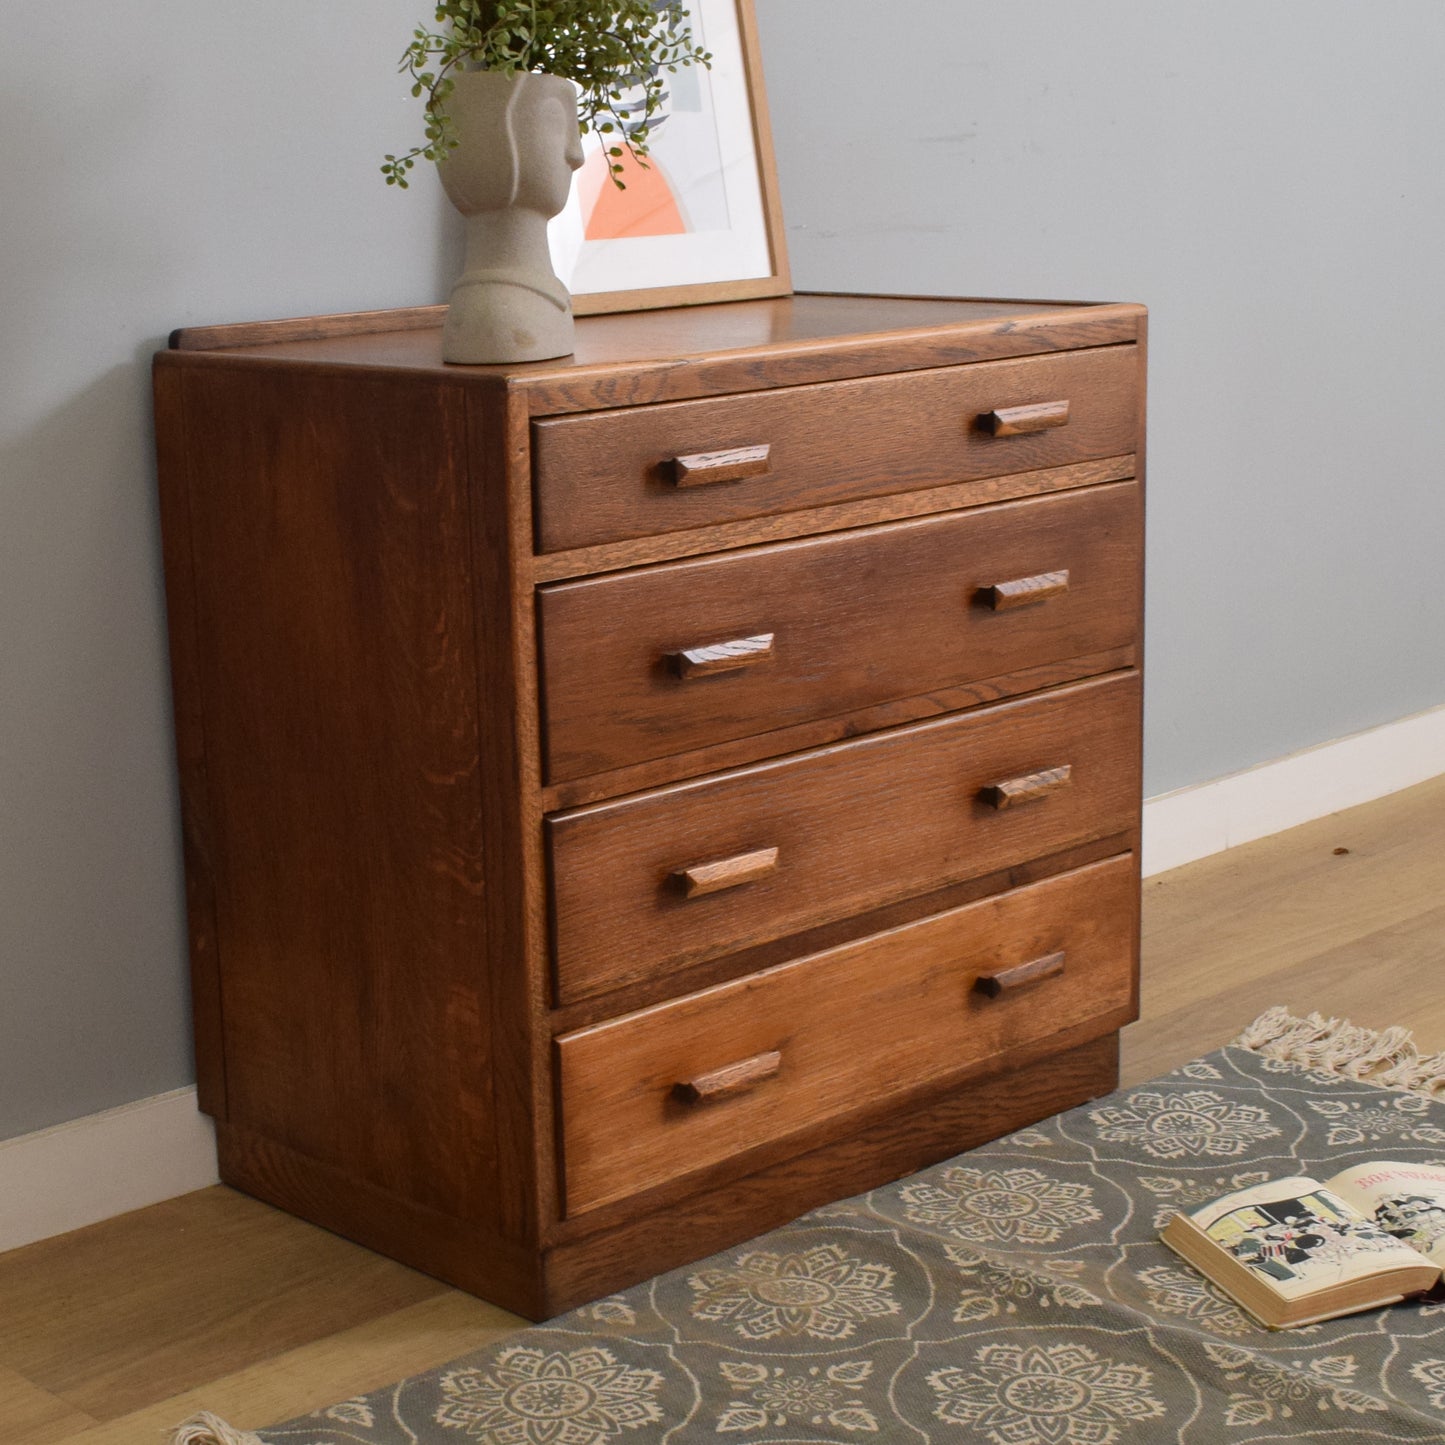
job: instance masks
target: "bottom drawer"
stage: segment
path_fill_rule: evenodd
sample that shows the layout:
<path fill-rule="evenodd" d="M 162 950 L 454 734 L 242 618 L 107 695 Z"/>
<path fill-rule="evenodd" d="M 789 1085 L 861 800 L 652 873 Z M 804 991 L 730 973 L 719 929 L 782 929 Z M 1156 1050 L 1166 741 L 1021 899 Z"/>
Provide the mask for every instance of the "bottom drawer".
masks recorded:
<path fill-rule="evenodd" d="M 558 1038 L 566 1210 L 570 1216 L 631 1195 L 813 1124 L 961 1072 L 1063 1030 L 1120 1013 L 1133 1003 L 1138 884 L 1135 858 L 1129 854 L 915 922 Z"/>

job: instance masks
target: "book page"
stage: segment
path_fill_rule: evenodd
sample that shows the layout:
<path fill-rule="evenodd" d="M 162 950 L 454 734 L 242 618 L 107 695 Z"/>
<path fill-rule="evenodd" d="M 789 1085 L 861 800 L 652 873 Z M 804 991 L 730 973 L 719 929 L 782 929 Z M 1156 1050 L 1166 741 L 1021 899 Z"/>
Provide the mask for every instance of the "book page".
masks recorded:
<path fill-rule="evenodd" d="M 1419 1263 L 1411 1251 L 1323 1185 L 1307 1177 L 1293 1177 L 1239 1191 L 1192 1212 L 1191 1217 L 1220 1248 L 1249 1269 L 1285 1299 L 1296 1299 L 1322 1289 L 1386 1269 Z"/>
<path fill-rule="evenodd" d="M 1362 1215 L 1373 1220 L 1385 1232 L 1427 1256 L 1433 1262 L 1445 1269 L 1445 1166 L 1387 1161 L 1368 1161 L 1336 1175 L 1326 1185 Z"/>

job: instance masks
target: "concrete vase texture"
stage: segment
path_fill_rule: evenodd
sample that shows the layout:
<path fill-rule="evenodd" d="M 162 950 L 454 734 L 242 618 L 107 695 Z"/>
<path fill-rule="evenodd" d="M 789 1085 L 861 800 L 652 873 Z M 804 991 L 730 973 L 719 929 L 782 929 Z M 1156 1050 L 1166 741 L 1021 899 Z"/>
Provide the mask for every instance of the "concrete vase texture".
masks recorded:
<path fill-rule="evenodd" d="M 489 70 L 460 73 L 447 104 L 460 142 L 439 165 L 438 173 L 447 196 L 466 219 L 465 267 L 452 290 L 442 338 L 443 359 L 448 362 L 478 364 L 536 361 L 567 355 L 574 350 L 571 298 L 551 266 L 546 223 L 567 204 L 573 171 L 583 164 L 574 87 L 561 77 L 527 72 L 506 76 Z"/>

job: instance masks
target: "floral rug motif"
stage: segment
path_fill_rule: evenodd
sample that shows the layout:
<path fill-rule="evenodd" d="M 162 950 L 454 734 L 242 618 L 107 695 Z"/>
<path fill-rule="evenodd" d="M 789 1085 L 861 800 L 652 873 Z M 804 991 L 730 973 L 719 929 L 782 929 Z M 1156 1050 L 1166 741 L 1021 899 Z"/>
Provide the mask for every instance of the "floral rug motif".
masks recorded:
<path fill-rule="evenodd" d="M 1302 1173 L 1324 1177 L 1372 1156 L 1445 1165 L 1445 1109 L 1436 1060 L 1421 1060 L 1402 1029 L 1379 1034 L 1271 1009 L 1232 1046 L 860 1197 L 825 1207 L 758 1239 L 516 1334 L 431 1372 L 252 1435 L 206 1415 L 180 1428 L 173 1445 L 662 1445 L 709 1440 L 791 1445 L 873 1440 L 1002 1445 L 1275 1445 L 1282 1441 L 1445 1442 L 1445 1303 L 1413 1302 L 1283 1333 L 1265 1331 L 1157 1241 L 1169 1215 L 1250 1183 Z"/>

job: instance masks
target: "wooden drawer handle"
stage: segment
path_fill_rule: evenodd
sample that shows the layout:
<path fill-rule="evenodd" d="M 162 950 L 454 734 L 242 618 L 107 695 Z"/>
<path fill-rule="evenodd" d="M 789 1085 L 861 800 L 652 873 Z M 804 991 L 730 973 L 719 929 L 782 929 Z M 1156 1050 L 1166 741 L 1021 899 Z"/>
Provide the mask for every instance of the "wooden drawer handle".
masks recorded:
<path fill-rule="evenodd" d="M 769 633 L 696 648 L 683 650 L 668 656 L 676 676 L 685 679 L 709 676 L 754 666 L 769 660 L 773 655 L 774 634 Z"/>
<path fill-rule="evenodd" d="M 1010 968 L 978 976 L 974 986 L 976 991 L 994 999 L 1009 991 L 1061 974 L 1065 966 L 1065 952 L 1059 951 Z"/>
<path fill-rule="evenodd" d="M 680 1102 L 689 1105 L 697 1105 L 735 1096 L 779 1074 L 781 1065 L 781 1054 L 777 1051 L 770 1051 L 673 1085 L 672 1096 Z"/>
<path fill-rule="evenodd" d="M 1066 764 L 1060 766 L 1001 782 L 984 788 L 981 794 L 984 801 L 999 810 L 1039 800 L 1069 785 L 1071 778 L 1071 765 Z"/>
<path fill-rule="evenodd" d="M 979 421 L 982 429 L 997 437 L 1003 437 L 1027 434 L 1064 426 L 1069 422 L 1070 403 L 1067 399 L 992 410 L 981 415 Z"/>
<path fill-rule="evenodd" d="M 677 457 L 672 464 L 672 476 L 675 487 L 686 488 L 744 480 L 769 474 L 771 468 L 769 443 Z"/>
<path fill-rule="evenodd" d="M 996 612 L 1047 601 L 1067 593 L 1071 574 L 1066 569 L 1003 582 L 983 588 L 982 594 L 987 606 Z"/>
<path fill-rule="evenodd" d="M 695 865 L 674 871 L 670 876 L 687 898 L 696 898 L 744 885 L 776 872 L 779 852 L 775 847 L 755 851 L 713 862 Z"/>

